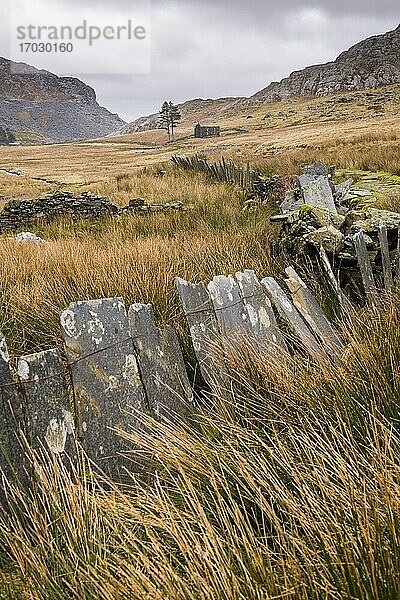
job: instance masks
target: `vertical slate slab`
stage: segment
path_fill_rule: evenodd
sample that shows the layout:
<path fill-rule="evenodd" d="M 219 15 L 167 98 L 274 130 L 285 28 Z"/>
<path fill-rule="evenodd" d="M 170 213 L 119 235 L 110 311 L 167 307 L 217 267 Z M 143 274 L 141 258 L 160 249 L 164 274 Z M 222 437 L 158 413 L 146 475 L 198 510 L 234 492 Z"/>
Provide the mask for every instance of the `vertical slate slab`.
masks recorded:
<path fill-rule="evenodd" d="M 337 212 L 330 182 L 327 176 L 320 176 L 316 177 L 312 175 L 304 175 L 300 176 L 299 180 L 302 191 L 305 204 L 326 210 L 337 214 Z"/>
<path fill-rule="evenodd" d="M 244 270 L 246 271 L 236 273 L 236 277 L 244 304 L 248 312 L 251 326 L 252 335 L 256 340 L 262 350 L 269 348 L 278 353 L 282 351 L 287 351 L 287 346 L 283 336 L 278 327 L 271 302 L 266 293 L 265 290 L 252 270 Z"/>
<path fill-rule="evenodd" d="M 344 201 L 347 195 L 350 191 L 352 185 L 353 185 L 354 181 L 353 179 L 349 179 L 344 182 L 335 186 L 335 198 L 337 203 L 340 204 Z"/>
<path fill-rule="evenodd" d="M 208 290 L 214 307 L 221 332 L 228 336 L 232 335 L 236 336 L 242 334 L 251 335 L 252 329 L 249 314 L 241 295 L 239 287 L 234 278 L 230 274 L 228 277 L 220 275 L 215 277 L 208 285 Z"/>
<path fill-rule="evenodd" d="M 24 451 L 20 435 L 25 430 L 24 423 L 23 406 L 17 383 L 15 382 L 10 364 L 10 359 L 5 338 L 0 331 L 0 468 L 7 479 L 11 481 L 18 481 L 25 482 L 24 463 Z M 1 501 L 3 485 L 2 477 L 0 474 L 0 501 Z"/>
<path fill-rule="evenodd" d="M 384 283 L 386 291 L 391 291 L 393 286 L 393 279 L 389 248 L 387 233 L 387 229 L 385 225 L 380 225 L 379 230 L 379 236 L 381 255 L 382 264 L 384 279 Z"/>
<path fill-rule="evenodd" d="M 353 236 L 357 259 L 361 274 L 364 288 L 367 298 L 368 303 L 373 306 L 376 306 L 378 302 L 378 295 L 374 277 L 363 232 L 361 230 Z"/>
<path fill-rule="evenodd" d="M 320 245 L 319 251 L 319 255 L 321 262 L 322 266 L 326 273 L 330 284 L 334 292 L 338 299 L 339 304 L 342 312 L 342 316 L 346 317 L 350 322 L 351 322 L 355 315 L 354 309 L 350 301 L 345 294 L 341 288 L 340 284 L 334 273 L 328 257 L 324 248 Z"/>
<path fill-rule="evenodd" d="M 288 277 L 286 283 L 292 295 L 294 305 L 299 311 L 314 333 L 323 343 L 337 360 L 339 360 L 343 350 L 344 345 L 329 321 L 325 316 L 321 308 L 303 281 L 292 267 L 285 268 Z"/>
<path fill-rule="evenodd" d="M 75 428 L 73 416 L 71 412 L 65 376 L 64 367 L 60 353 L 57 349 L 53 349 L 30 355 L 22 356 L 18 361 L 18 373 L 24 393 L 26 408 L 28 434 L 32 447 L 37 450 L 47 447 L 54 456 L 66 455 L 73 459 L 75 454 L 74 432 Z"/>
<path fill-rule="evenodd" d="M 264 278 L 261 283 L 264 286 L 271 301 L 276 308 L 282 319 L 286 321 L 296 337 L 311 356 L 318 361 L 326 362 L 327 356 L 325 351 L 316 339 L 307 326 L 300 314 L 290 301 L 284 292 L 273 278 Z"/>
<path fill-rule="evenodd" d="M 141 376 L 152 416 L 158 420 L 164 418 L 170 421 L 189 417 L 190 407 L 193 403 L 193 396 L 182 353 L 177 336 L 172 327 L 168 326 L 161 330 L 156 327 L 152 305 L 133 304 L 130 308 L 128 314 L 131 335 L 136 352 Z"/>
<path fill-rule="evenodd" d="M 212 303 L 204 283 L 193 284 L 177 277 L 176 284 L 181 302 L 189 327 L 194 349 L 199 365 L 202 376 L 211 389 L 215 389 L 225 381 L 220 367 L 216 364 L 212 347 L 215 342 L 219 341 L 221 335 Z"/>
<path fill-rule="evenodd" d="M 397 251 L 396 252 L 396 268 L 395 266 L 396 273 L 396 277 L 397 281 L 400 281 L 400 227 L 398 230 L 398 231 Z"/>
<path fill-rule="evenodd" d="M 126 467 L 131 470 L 141 466 L 127 458 L 123 455 L 133 450 L 132 445 L 116 433 L 115 429 L 126 431 L 142 427 L 135 413 L 145 413 L 147 408 L 143 386 L 141 381 L 124 302 L 122 298 L 112 298 L 73 303 L 61 313 L 61 323 L 69 361 L 74 389 L 79 436 L 88 455 L 107 475 L 116 478 L 122 478 Z"/>

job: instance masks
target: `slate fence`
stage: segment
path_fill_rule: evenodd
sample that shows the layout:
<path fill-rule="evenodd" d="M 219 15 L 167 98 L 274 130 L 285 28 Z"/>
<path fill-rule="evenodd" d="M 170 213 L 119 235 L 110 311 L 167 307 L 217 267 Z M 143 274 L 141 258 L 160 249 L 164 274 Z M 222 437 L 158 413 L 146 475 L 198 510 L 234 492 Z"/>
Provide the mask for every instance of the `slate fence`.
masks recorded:
<path fill-rule="evenodd" d="M 135 460 L 135 450 L 118 431 L 142 431 L 146 426 L 146 418 L 149 414 L 157 421 L 190 422 L 196 411 L 196 404 L 178 339 L 173 327 L 157 328 L 151 305 L 135 304 L 127 309 L 122 297 L 73 303 L 61 313 L 60 322 L 65 344 L 67 363 L 58 348 L 20 357 L 13 370 L 4 336 L 0 336 L 0 467 L 8 478 L 22 478 L 26 470 L 24 449 L 27 442 L 34 449 L 46 448 L 55 457 L 74 459 L 77 439 L 91 461 L 110 477 L 119 480 L 127 470 L 141 469 L 140 455 Z M 216 276 L 208 285 L 177 279 L 176 284 L 189 329 L 198 366 L 211 397 L 226 385 L 224 370 L 216 359 L 216 343 L 222 344 L 225 352 L 245 348 L 265 360 L 284 360 L 295 347 L 320 364 L 340 363 L 345 343 L 297 272 L 290 266 L 286 270 L 287 293 L 271 276 L 259 281 L 253 271 L 238 272 L 235 276 Z M 364 234 L 360 232 L 353 236 L 366 297 L 370 306 L 378 306 L 382 292 L 375 280 L 369 260 Z M 320 264 L 337 298 L 344 320 L 354 318 L 354 306 L 345 294 L 324 250 L 320 247 Z M 388 254 L 386 230 L 381 226 L 380 235 L 385 289 L 390 291 L 400 277 L 400 243 L 394 262 Z"/>
<path fill-rule="evenodd" d="M 218 181 L 226 182 L 236 184 L 242 187 L 250 190 L 259 182 L 264 179 L 261 174 L 251 169 L 248 164 L 246 167 L 236 165 L 232 160 L 225 160 L 224 156 L 219 163 L 211 164 L 207 160 L 196 155 L 192 156 L 174 155 L 171 160 L 176 166 L 186 170 L 190 170 L 204 173 L 209 176 Z"/>

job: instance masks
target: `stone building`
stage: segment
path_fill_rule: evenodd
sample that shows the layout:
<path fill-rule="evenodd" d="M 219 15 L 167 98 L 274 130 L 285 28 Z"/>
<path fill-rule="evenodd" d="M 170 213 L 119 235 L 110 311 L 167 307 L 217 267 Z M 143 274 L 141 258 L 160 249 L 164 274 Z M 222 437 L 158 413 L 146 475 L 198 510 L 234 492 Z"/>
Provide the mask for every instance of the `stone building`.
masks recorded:
<path fill-rule="evenodd" d="M 221 130 L 219 126 L 202 126 L 198 123 L 195 128 L 194 133 L 194 137 L 196 138 L 219 137 L 221 133 Z"/>

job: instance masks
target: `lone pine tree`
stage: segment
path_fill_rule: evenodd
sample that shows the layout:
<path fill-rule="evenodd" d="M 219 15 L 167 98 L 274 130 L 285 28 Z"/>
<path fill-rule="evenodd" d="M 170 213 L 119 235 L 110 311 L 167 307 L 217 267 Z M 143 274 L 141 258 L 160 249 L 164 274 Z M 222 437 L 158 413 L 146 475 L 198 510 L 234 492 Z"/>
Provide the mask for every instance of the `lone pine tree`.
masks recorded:
<path fill-rule="evenodd" d="M 176 127 L 178 123 L 181 119 L 181 115 L 179 110 L 177 106 L 170 101 L 165 101 L 162 106 L 160 112 L 159 127 L 166 130 L 168 134 L 169 141 L 174 140 L 174 134 Z"/>

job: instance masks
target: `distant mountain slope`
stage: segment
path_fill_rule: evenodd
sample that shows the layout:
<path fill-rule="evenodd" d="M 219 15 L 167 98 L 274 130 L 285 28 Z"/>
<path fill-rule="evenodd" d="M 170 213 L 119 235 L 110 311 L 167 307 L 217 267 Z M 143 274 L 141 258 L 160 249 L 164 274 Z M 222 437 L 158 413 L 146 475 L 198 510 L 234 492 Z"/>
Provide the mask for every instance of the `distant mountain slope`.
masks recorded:
<path fill-rule="evenodd" d="M 220 99 L 198 99 L 190 100 L 178 105 L 183 119 L 188 117 L 193 120 L 201 121 L 205 119 L 209 119 L 211 115 L 217 116 L 227 111 L 232 105 L 237 103 L 241 99 L 235 98 L 222 98 Z M 121 134 L 131 133 L 156 129 L 159 119 L 159 112 L 148 116 L 141 117 L 133 122 L 124 126 L 119 132 Z"/>
<path fill-rule="evenodd" d="M 324 96 L 337 91 L 357 90 L 377 88 L 388 85 L 400 83 L 400 25 L 393 31 L 372 37 L 362 41 L 340 55 L 335 61 L 321 65 L 311 66 L 299 71 L 295 71 L 288 77 L 279 82 L 273 82 L 267 87 L 248 98 L 233 98 L 213 100 L 191 100 L 179 105 L 183 117 L 188 121 L 194 122 L 198 120 L 215 122 L 220 114 L 228 115 L 241 109 L 270 103 L 296 96 Z M 155 114 L 138 119 L 122 128 L 121 133 L 132 133 L 156 128 L 158 115 Z"/>
<path fill-rule="evenodd" d="M 18 65 L 18 73 L 13 73 L 13 62 L 0 57 L 0 125 L 14 132 L 18 138 L 27 141 L 64 142 L 105 136 L 120 129 L 124 122 L 119 116 L 111 113 L 97 103 L 95 90 L 78 79 L 67 77 L 59 77 L 45 70 L 40 70 L 25 64 Z"/>

